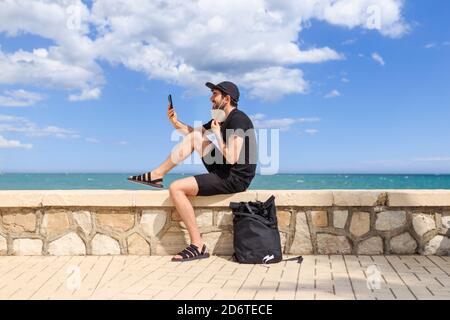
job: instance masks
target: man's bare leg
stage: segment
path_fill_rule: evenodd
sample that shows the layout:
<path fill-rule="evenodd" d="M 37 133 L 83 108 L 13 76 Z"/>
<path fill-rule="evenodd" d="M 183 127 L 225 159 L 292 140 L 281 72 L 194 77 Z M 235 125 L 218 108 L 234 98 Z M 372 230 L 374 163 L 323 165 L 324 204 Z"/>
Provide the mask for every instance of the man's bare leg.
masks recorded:
<path fill-rule="evenodd" d="M 169 188 L 170 195 L 174 203 L 178 213 L 186 226 L 190 236 L 191 243 L 197 246 L 200 252 L 203 245 L 203 241 L 199 232 L 193 207 L 190 201 L 189 202 L 188 196 L 196 196 L 198 192 L 198 186 L 196 181 L 194 177 L 189 177 L 181 179 L 172 182 Z M 183 257 L 177 255 L 173 258 L 180 259 Z"/>
<path fill-rule="evenodd" d="M 151 171 L 151 178 L 152 180 L 161 178 L 171 170 L 177 165 L 187 158 L 195 150 L 202 156 L 207 153 L 212 145 L 211 141 L 204 136 L 200 131 L 194 131 L 185 136 L 183 140 L 178 144 L 174 148 L 171 153 L 166 160 L 155 169 Z"/>
<path fill-rule="evenodd" d="M 194 177 L 189 177 L 174 181 L 169 188 L 169 193 L 182 220 L 185 224 L 190 236 L 191 243 L 197 246 L 201 250 L 203 243 L 196 221 L 194 209 L 187 196 L 196 196 L 198 192 L 198 186 Z M 168 158 L 158 167 L 151 171 L 151 179 L 161 179 L 164 175 L 185 159 L 195 150 L 198 152 L 201 157 L 207 154 L 213 146 L 212 142 L 208 139 L 201 132 L 195 131 L 187 135 L 173 150 Z M 183 257 L 176 255 L 175 258 L 179 259 Z"/>

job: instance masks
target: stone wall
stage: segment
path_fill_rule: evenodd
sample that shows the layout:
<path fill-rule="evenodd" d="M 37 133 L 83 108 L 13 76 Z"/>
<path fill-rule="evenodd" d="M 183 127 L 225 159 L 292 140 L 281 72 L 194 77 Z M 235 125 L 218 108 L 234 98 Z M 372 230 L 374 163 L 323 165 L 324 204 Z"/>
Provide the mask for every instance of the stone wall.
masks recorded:
<path fill-rule="evenodd" d="M 201 233 L 210 251 L 218 255 L 229 255 L 233 253 L 232 215 L 228 206 L 230 201 L 244 201 L 265 200 L 273 193 L 276 197 L 278 220 L 284 254 L 403 254 L 448 255 L 450 251 L 450 191 L 444 190 L 316 190 L 308 191 L 276 190 L 254 190 L 238 194 L 196 198 L 192 199 Z M 177 253 L 188 244 L 189 239 L 186 229 L 172 203 L 167 191 L 79 190 L 61 191 L 0 191 L 0 255 L 115 255 L 119 254 L 142 255 L 169 255 Z"/>

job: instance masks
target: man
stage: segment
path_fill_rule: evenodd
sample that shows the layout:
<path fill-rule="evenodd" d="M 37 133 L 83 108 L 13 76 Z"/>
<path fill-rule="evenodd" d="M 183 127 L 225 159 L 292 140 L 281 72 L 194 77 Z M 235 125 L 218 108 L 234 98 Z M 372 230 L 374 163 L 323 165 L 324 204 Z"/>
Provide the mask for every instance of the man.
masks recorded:
<path fill-rule="evenodd" d="M 185 135 L 182 142 L 175 146 L 170 156 L 159 166 L 155 169 L 142 175 L 129 177 L 130 181 L 142 183 L 156 187 L 162 188 L 163 176 L 190 155 L 194 150 L 199 153 L 208 173 L 185 178 L 174 181 L 169 188 L 170 195 L 182 220 L 185 224 L 190 236 L 191 244 L 185 249 L 172 258 L 172 261 L 187 261 L 210 257 L 197 226 L 193 207 L 187 196 L 206 196 L 235 193 L 245 191 L 249 186 L 255 174 L 256 168 L 256 142 L 253 125 L 249 117 L 237 107 L 240 94 L 236 85 L 228 80 L 215 85 L 209 82 L 205 85 L 211 89 L 212 119 L 201 127 L 193 128 L 178 120 L 175 110 L 169 105 L 167 114 L 174 128 Z M 212 131 L 217 141 L 217 147 L 206 135 Z"/>

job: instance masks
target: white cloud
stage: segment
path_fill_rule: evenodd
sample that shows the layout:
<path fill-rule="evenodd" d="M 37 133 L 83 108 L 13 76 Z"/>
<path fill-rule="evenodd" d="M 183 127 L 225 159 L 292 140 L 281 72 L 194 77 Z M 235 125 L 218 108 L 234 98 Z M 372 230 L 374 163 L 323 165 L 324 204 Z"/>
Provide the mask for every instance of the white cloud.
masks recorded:
<path fill-rule="evenodd" d="M 403 164 L 405 165 L 408 164 L 408 161 L 399 159 L 382 159 L 378 160 L 371 160 L 361 161 L 362 164 L 381 165 L 393 165 L 398 164 L 396 165 Z"/>
<path fill-rule="evenodd" d="M 20 133 L 25 135 L 29 137 L 53 137 L 63 139 L 68 139 L 70 138 L 75 139 L 81 136 L 74 131 L 69 129 L 62 128 L 55 126 L 50 126 L 40 127 L 36 124 L 24 118 L 20 117 L 11 116 L 5 115 L 0 115 L 0 132 L 7 132 Z"/>
<path fill-rule="evenodd" d="M 25 119 L 25 118 L 13 116 L 5 115 L 0 115 L 0 122 L 25 122 L 29 121 Z"/>
<path fill-rule="evenodd" d="M 261 120 L 265 118 L 266 116 L 266 115 L 259 113 L 252 115 L 249 117 L 253 120 Z"/>
<path fill-rule="evenodd" d="M 25 32 L 39 35 L 45 38 L 54 40 L 60 43 L 71 42 L 74 40 L 83 40 L 83 36 L 88 32 L 87 20 L 89 16 L 88 8 L 79 0 L 36 0 L 32 1 L 26 0 L 17 0 L 13 1 L 4 1 L 0 2 L 0 30 L 12 36 Z M 76 5 L 77 12 L 71 9 Z M 79 22 L 76 24 L 71 22 Z"/>
<path fill-rule="evenodd" d="M 70 95 L 69 98 L 70 101 L 79 101 L 95 99 L 99 99 L 101 95 L 101 89 L 99 88 L 96 88 L 92 89 L 85 89 L 78 95 Z"/>
<path fill-rule="evenodd" d="M 282 130 L 280 131 L 285 131 L 289 130 L 291 125 L 295 124 L 295 119 L 289 118 L 279 118 L 281 119 L 277 119 L 257 120 L 253 121 L 255 128 L 276 128 Z"/>
<path fill-rule="evenodd" d="M 14 122 L 19 123 L 29 123 L 31 122 L 27 119 L 23 117 L 13 116 L 8 115 L 4 115 L 0 114 L 0 123 L 10 123 Z"/>
<path fill-rule="evenodd" d="M 4 32 L 11 37 L 18 36 L 25 33 L 36 35 L 51 41 L 51 45 L 47 48 L 37 48 L 31 51 L 18 50 L 12 53 L 6 53 L 0 50 L 0 84 L 33 85 L 37 87 L 54 88 L 71 91 L 76 90 L 82 91 L 97 87 L 104 83 L 101 69 L 95 60 L 97 56 L 93 41 L 87 36 L 89 30 L 88 21 L 90 13 L 87 7 L 79 0 L 38 0 L 32 1 L 22 0 L 14 1 L 0 1 L 0 32 Z"/>
<path fill-rule="evenodd" d="M 342 80 L 341 81 L 345 83 L 349 83 L 350 81 L 348 78 L 344 77 L 340 79 Z"/>
<path fill-rule="evenodd" d="M 306 129 L 305 132 L 310 135 L 314 135 L 318 133 L 320 131 L 316 129 Z"/>
<path fill-rule="evenodd" d="M 253 72 L 245 73 L 239 82 L 250 89 L 250 95 L 254 97 L 259 97 L 265 100 L 276 100 L 285 94 L 300 93 L 305 93 L 309 86 L 308 82 L 303 77 L 303 72 L 298 69 L 288 69 L 280 67 L 273 67 L 271 68 L 257 70 Z"/>
<path fill-rule="evenodd" d="M 296 119 L 296 121 L 301 122 L 318 122 L 322 119 L 316 117 L 313 117 L 309 118 L 300 118 Z"/>
<path fill-rule="evenodd" d="M 337 90 L 335 89 L 333 90 L 324 96 L 326 98 L 333 98 L 341 96 L 341 93 Z"/>
<path fill-rule="evenodd" d="M 100 141 L 98 139 L 94 138 L 86 138 L 86 140 L 85 138 L 86 142 L 93 143 L 100 143 Z"/>
<path fill-rule="evenodd" d="M 342 43 L 341 41 L 341 45 L 351 45 L 355 43 L 356 43 L 357 39 L 355 38 L 351 38 L 351 39 L 344 40 Z"/>
<path fill-rule="evenodd" d="M 393 164 L 402 165 L 411 165 L 418 162 L 420 163 L 424 163 L 429 162 L 427 163 L 446 162 L 450 162 L 450 156 L 436 156 L 432 157 L 417 158 L 409 159 L 400 159 L 378 160 L 370 160 L 362 162 L 363 163 L 367 164 L 388 165 L 395 165 Z"/>
<path fill-rule="evenodd" d="M 128 142 L 126 141 L 119 141 L 116 143 L 123 146 L 128 145 Z"/>
<path fill-rule="evenodd" d="M 291 129 L 291 126 L 297 123 L 316 122 L 320 121 L 320 119 L 315 117 L 313 118 L 285 118 L 267 119 L 267 115 L 260 113 L 258 113 L 250 116 L 251 119 L 255 128 L 257 129 L 261 128 L 262 129 L 278 129 L 281 131 L 287 131 Z"/>
<path fill-rule="evenodd" d="M 17 148 L 30 149 L 32 148 L 32 144 L 24 144 L 17 140 L 8 140 L 1 135 L 0 136 L 0 148 Z"/>
<path fill-rule="evenodd" d="M 4 92 L 4 95 L 0 95 L 0 106 L 13 107 L 18 107 L 31 106 L 40 101 L 44 99 L 44 96 L 38 93 L 31 92 L 20 89 L 21 90 L 8 90 Z"/>
<path fill-rule="evenodd" d="M 297 64 L 304 63 L 320 63 L 344 58 L 342 54 L 326 46 L 318 48 L 300 46 L 301 32 L 313 18 L 348 28 L 359 28 L 377 31 L 389 37 L 399 37 L 409 30 L 401 15 L 403 0 L 318 0 L 296 1 L 258 0 L 230 0 L 225 3 L 215 3 L 205 0 L 188 1 L 104 0 L 93 1 L 91 10 L 79 0 L 32 0 L 0 1 L 0 31 L 12 37 L 27 32 L 50 40 L 53 45 L 30 52 L 20 50 L 13 53 L 0 52 L 0 69 L 5 71 L 0 77 L 0 83 L 54 87 L 70 91 L 69 100 L 74 101 L 99 98 L 104 81 L 99 61 L 123 65 L 127 68 L 144 73 L 151 79 L 157 79 L 182 86 L 188 90 L 199 90 L 205 81 L 234 79 L 253 96 L 268 100 L 294 93 L 306 93 L 307 82 Z M 268 91 L 269 84 L 274 86 Z"/>
<path fill-rule="evenodd" d="M 40 129 L 36 128 L 34 128 L 26 133 L 28 134 L 26 135 L 40 137 L 45 137 L 49 136 L 58 138 L 63 139 L 73 138 L 75 139 L 81 137 L 72 130 L 66 129 L 55 126 L 48 126 Z"/>
<path fill-rule="evenodd" d="M 382 66 L 386 65 L 384 60 L 379 54 L 375 52 L 376 53 L 372 53 L 372 59 L 377 62 Z"/>
<path fill-rule="evenodd" d="M 417 158 L 413 159 L 413 161 L 418 162 L 438 162 L 445 161 L 443 162 L 450 161 L 450 157 L 448 156 L 439 156 L 437 157 L 433 157 L 421 158 Z"/>
<path fill-rule="evenodd" d="M 438 43 L 434 42 L 428 43 L 425 45 L 424 44 L 424 48 L 428 49 L 437 48 L 441 48 L 441 46 L 450 46 L 450 41 L 445 41 L 441 43 Z"/>
<path fill-rule="evenodd" d="M 395 38 L 403 35 L 409 31 L 409 26 L 404 21 L 401 15 L 401 10 L 404 4 L 404 0 L 336 0 L 325 0 L 323 1 L 312 1 L 316 6 L 316 17 L 324 20 L 330 23 L 350 28 L 359 27 L 366 29 L 379 31 L 383 35 Z"/>
<path fill-rule="evenodd" d="M 60 59 L 58 50 L 53 47 L 48 51 L 45 49 L 36 49 L 31 52 L 20 50 L 11 54 L 5 53 L 0 50 L 0 70 L 3 70 L 0 74 L 0 84 L 17 85 L 25 84 L 48 88 L 61 88 L 69 90 L 86 90 L 92 86 L 96 86 L 103 83 L 103 78 L 98 67 L 77 65 L 72 63 L 66 62 Z"/>

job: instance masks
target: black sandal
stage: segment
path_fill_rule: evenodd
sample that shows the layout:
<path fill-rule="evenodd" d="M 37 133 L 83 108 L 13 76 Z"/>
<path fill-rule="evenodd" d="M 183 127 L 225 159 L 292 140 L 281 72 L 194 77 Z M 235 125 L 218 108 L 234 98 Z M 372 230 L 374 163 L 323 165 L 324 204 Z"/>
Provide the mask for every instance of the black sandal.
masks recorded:
<path fill-rule="evenodd" d="M 179 255 L 183 258 L 172 258 L 172 261 L 177 262 L 190 261 L 198 259 L 208 258 L 210 256 L 208 252 L 206 252 L 206 245 L 204 244 L 200 253 L 199 248 L 193 244 L 190 244 L 187 248 L 178 253 L 177 255 Z"/>
<path fill-rule="evenodd" d="M 163 188 L 163 183 L 162 185 L 163 178 L 151 180 L 151 172 L 147 172 L 147 173 L 137 176 L 131 176 L 126 179 L 132 182 L 139 183 L 157 188 Z"/>

